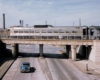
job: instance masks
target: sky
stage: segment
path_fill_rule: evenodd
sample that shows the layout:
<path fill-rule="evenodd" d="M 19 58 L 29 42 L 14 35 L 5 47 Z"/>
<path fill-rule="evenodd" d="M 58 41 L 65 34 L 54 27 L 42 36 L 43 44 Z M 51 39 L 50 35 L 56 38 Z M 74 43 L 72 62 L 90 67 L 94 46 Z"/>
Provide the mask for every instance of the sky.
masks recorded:
<path fill-rule="evenodd" d="M 26 24 L 29 24 L 29 26 L 38 25 L 44 25 L 45 23 L 46 20 L 48 25 L 59 26 L 73 26 L 73 22 L 74 22 L 74 26 L 78 26 L 79 24 L 79 18 L 81 18 L 81 25 L 85 26 L 83 25 L 92 26 L 90 25 L 100 26 L 100 0 L 0 0 L 0 29 L 2 26 L 2 14 L 5 13 L 6 23 L 6 27 L 14 26 L 15 25 L 19 25 L 19 20 L 23 20 L 24 22 L 24 26 L 26 26 Z"/>

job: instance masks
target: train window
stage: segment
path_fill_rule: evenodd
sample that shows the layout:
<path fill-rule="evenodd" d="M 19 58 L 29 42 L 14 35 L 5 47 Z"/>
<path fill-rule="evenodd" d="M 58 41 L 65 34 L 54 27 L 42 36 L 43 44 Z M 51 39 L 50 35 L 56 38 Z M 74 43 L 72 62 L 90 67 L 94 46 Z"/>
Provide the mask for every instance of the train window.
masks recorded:
<path fill-rule="evenodd" d="M 24 33 L 28 33 L 27 29 L 25 32 L 24 30 Z"/>
<path fill-rule="evenodd" d="M 93 35 L 94 34 L 94 30 L 92 29 L 90 29 L 90 35 Z"/>
<path fill-rule="evenodd" d="M 64 33 L 64 30 L 59 30 L 60 33 Z"/>
<path fill-rule="evenodd" d="M 31 30 L 30 33 L 34 33 L 34 30 Z"/>
<path fill-rule="evenodd" d="M 35 33 L 39 33 L 41 31 L 39 30 L 35 30 Z"/>
<path fill-rule="evenodd" d="M 46 33 L 46 30 L 42 30 L 42 33 Z"/>
<path fill-rule="evenodd" d="M 48 33 L 52 33 L 52 30 L 48 30 Z"/>
<path fill-rule="evenodd" d="M 19 31 L 19 33 L 23 33 L 23 31 Z"/>
<path fill-rule="evenodd" d="M 72 33 L 76 33 L 76 31 L 72 31 Z"/>
<path fill-rule="evenodd" d="M 66 31 L 66 33 L 69 33 L 69 31 Z"/>
<path fill-rule="evenodd" d="M 18 33 L 18 31 L 14 31 L 14 33 Z"/>
<path fill-rule="evenodd" d="M 76 29 L 80 29 L 80 27 L 76 27 Z"/>
<path fill-rule="evenodd" d="M 100 30 L 97 30 L 97 33 L 100 33 Z"/>
<path fill-rule="evenodd" d="M 55 33 L 58 33 L 58 31 L 56 30 L 52 31 Z"/>

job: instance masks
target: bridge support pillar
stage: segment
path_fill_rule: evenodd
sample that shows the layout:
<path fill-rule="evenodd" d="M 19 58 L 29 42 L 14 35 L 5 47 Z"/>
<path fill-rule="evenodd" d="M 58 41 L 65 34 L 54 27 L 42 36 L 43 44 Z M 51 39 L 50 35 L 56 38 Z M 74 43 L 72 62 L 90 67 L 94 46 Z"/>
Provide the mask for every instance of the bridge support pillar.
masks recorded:
<path fill-rule="evenodd" d="M 12 46 L 12 57 L 15 57 L 13 58 L 17 57 L 18 53 L 18 44 L 11 44 Z"/>
<path fill-rule="evenodd" d="M 70 45 L 66 45 L 66 54 L 70 59 L 70 55 L 69 57 L 70 53 Z"/>
<path fill-rule="evenodd" d="M 75 62 L 76 58 L 76 46 L 75 45 L 71 45 L 72 56 L 72 60 L 74 60 Z"/>
<path fill-rule="evenodd" d="M 0 57 L 5 56 L 6 56 L 6 44 L 0 41 Z"/>
<path fill-rule="evenodd" d="M 43 44 L 39 44 L 39 45 L 40 57 L 43 57 Z"/>

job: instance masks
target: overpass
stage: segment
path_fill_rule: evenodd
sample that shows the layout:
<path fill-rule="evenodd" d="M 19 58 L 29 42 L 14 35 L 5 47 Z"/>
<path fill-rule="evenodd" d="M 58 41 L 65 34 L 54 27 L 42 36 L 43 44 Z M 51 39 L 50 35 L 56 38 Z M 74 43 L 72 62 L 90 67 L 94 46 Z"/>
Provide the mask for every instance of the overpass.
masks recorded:
<path fill-rule="evenodd" d="M 72 56 L 71 54 L 72 61 L 73 59 L 75 61 L 77 57 L 76 58 L 77 50 L 80 46 L 81 50 L 80 53 L 81 53 L 85 54 L 86 53 L 86 49 L 90 49 L 91 48 L 89 55 L 89 59 L 94 62 L 100 62 L 100 45 L 99 47 L 100 43 L 100 40 L 76 40 L 70 39 L 72 40 L 58 39 L 31 39 L 30 38 L 28 39 L 29 38 L 25 39 L 16 38 L 18 39 L 14 38 L 1 38 L 0 41 L 1 39 L 0 46 L 1 50 L 0 48 L 1 52 L 2 51 L 2 47 L 1 46 L 5 46 L 7 44 L 11 44 L 12 46 L 12 55 L 13 57 L 17 57 L 18 51 L 18 44 L 38 44 L 39 45 L 40 57 L 43 57 L 43 46 L 44 44 L 57 45 L 65 45 L 66 47 L 66 55 L 68 55 L 71 51 Z M 85 53 L 84 51 L 84 49 L 81 47 L 85 46 Z"/>
<path fill-rule="evenodd" d="M 94 33 L 96 34 L 92 35 L 91 36 L 91 31 L 94 31 L 92 30 L 94 29 L 90 30 L 92 29 L 89 30 L 87 26 L 79 26 L 73 27 L 74 26 L 69 27 L 71 26 L 64 28 L 50 28 L 52 27 L 46 28 L 26 28 L 20 27 L 22 28 L 17 27 L 19 28 L 6 29 L 5 26 L 5 14 L 3 14 L 3 29 L 0 29 L 0 53 L 4 53 L 6 46 L 6 44 L 11 44 L 12 46 L 12 56 L 15 57 L 17 56 L 18 52 L 18 44 L 39 44 L 40 48 L 39 49 L 40 53 L 40 57 L 43 57 L 43 46 L 44 44 L 59 45 L 65 45 L 66 47 L 66 53 L 68 56 L 71 51 L 72 56 L 72 60 L 76 60 L 76 54 L 78 49 L 80 48 L 80 49 L 79 53 L 83 53 L 83 54 L 87 53 L 87 49 L 91 49 L 89 50 L 88 50 L 90 54 L 88 58 L 94 62 L 100 62 L 100 40 L 97 39 L 100 39 L 100 33 L 99 34 L 98 31 L 99 30 L 94 30 L 95 31 Z M 85 30 L 85 33 L 84 35 L 84 31 Z M 84 27 L 86 28 L 84 29 L 83 28 Z M 99 31 L 100 32 L 100 29 Z"/>

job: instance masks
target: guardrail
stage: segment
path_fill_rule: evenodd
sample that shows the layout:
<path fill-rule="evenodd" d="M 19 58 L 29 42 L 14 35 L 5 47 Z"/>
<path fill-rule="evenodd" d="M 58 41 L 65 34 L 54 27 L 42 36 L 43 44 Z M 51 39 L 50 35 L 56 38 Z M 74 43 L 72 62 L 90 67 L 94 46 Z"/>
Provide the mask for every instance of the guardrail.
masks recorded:
<path fill-rule="evenodd" d="M 33 40 L 37 39 L 46 40 L 48 39 L 51 40 L 49 39 L 54 40 L 100 40 L 100 37 L 96 36 L 98 37 L 90 36 L 0 36 L 0 39 L 35 39 Z"/>

